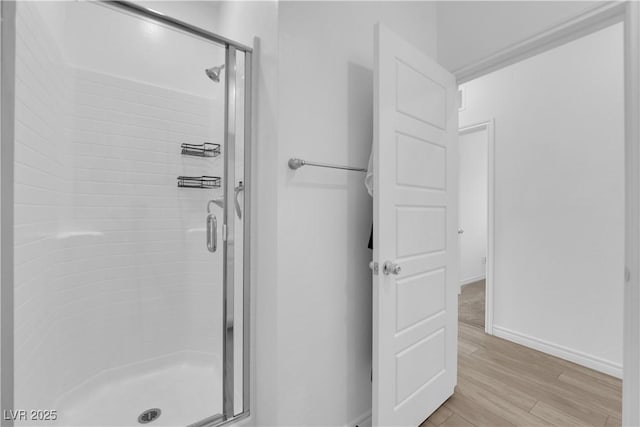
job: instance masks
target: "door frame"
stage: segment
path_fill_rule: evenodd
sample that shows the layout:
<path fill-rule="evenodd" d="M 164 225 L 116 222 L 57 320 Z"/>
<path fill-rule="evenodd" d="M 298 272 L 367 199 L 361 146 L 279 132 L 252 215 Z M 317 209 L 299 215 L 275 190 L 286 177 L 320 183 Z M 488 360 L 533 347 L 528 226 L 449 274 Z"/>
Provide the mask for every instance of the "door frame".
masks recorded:
<path fill-rule="evenodd" d="M 486 130 L 487 134 L 487 229 L 486 252 L 485 291 L 485 332 L 490 335 L 493 335 L 493 305 L 494 259 L 494 240 L 495 220 L 494 216 L 495 196 L 495 150 L 494 127 L 494 118 L 487 120 L 458 128 L 458 135 L 466 134 L 482 130 Z"/>
<path fill-rule="evenodd" d="M 459 84 L 469 81 L 592 33 L 613 24 L 624 22 L 625 140 L 625 267 L 623 358 L 623 398 L 622 425 L 640 425 L 640 207 L 640 3 L 632 1 L 600 3 L 579 16 L 548 28 L 520 42 L 487 56 L 472 64 L 453 71 Z"/>

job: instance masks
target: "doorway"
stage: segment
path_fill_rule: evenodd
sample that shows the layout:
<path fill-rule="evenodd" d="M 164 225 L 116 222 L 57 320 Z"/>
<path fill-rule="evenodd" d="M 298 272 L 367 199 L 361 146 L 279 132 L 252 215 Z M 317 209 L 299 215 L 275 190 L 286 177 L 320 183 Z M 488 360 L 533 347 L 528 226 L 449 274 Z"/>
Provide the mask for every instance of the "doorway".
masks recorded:
<path fill-rule="evenodd" d="M 488 220 L 493 217 L 493 127 L 493 120 L 465 126 L 459 129 L 459 224 L 458 232 L 459 238 L 460 291 L 459 302 L 459 321 L 484 329 L 488 333 L 492 333 L 490 328 L 492 321 L 487 318 L 489 313 L 486 309 L 487 292 L 492 290 L 486 283 L 492 279 L 492 266 L 489 262 L 488 252 L 490 254 L 493 246 L 493 222 Z M 460 90 L 461 102 L 460 112 L 464 110 L 464 94 Z"/>
<path fill-rule="evenodd" d="M 569 381 L 570 373 L 562 371 L 552 374 L 550 389 L 542 389 L 539 376 L 549 375 L 549 369 L 538 369 L 537 373 L 526 372 L 527 368 L 540 368 L 543 360 L 548 360 L 547 357 L 552 357 L 561 367 L 568 367 L 579 372 L 577 376 L 588 377 L 597 381 L 601 374 L 610 380 L 612 377 L 598 372 L 598 370 L 605 372 L 613 367 L 610 360 L 598 357 L 588 357 L 589 362 L 597 366 L 593 366 L 594 369 L 584 368 L 585 358 L 577 360 L 580 357 L 586 355 L 581 351 L 567 351 L 567 347 L 561 345 L 549 345 L 554 343 L 544 339 L 536 339 L 501 325 L 499 335 L 494 324 L 494 334 L 507 339 L 500 340 L 484 333 L 481 329 L 473 328 L 473 331 L 467 331 L 471 337 L 481 338 L 476 342 L 469 340 L 466 350 L 461 345 L 459 353 L 461 358 L 465 351 L 484 356 L 484 361 L 494 364 L 498 374 L 510 370 L 511 379 L 516 380 L 522 375 L 528 376 L 524 383 L 520 382 L 520 387 L 509 389 L 508 384 L 493 382 L 497 378 L 487 375 L 489 372 L 481 367 L 471 367 L 470 372 L 483 374 L 489 383 L 485 383 L 485 388 L 475 389 L 476 390 L 453 394 L 453 390 L 446 390 L 450 399 L 422 399 L 422 413 L 430 414 L 436 402 L 442 406 L 431 416 L 425 425 L 443 425 L 442 420 L 456 414 L 456 405 L 459 412 L 466 408 L 467 411 L 466 417 L 459 414 L 468 421 L 476 418 L 477 424 L 469 422 L 468 425 L 500 425 L 509 423 L 518 425 L 524 420 L 533 421 L 532 415 L 542 420 L 536 423 L 528 422 L 528 425 L 546 425 L 550 423 L 554 425 L 587 425 L 591 422 L 575 420 L 590 409 L 603 402 L 593 395 L 581 403 L 575 400 L 567 401 L 564 393 L 553 393 L 563 386 L 558 382 Z M 638 199 L 637 178 L 638 159 L 636 158 L 639 129 L 637 121 L 638 99 L 637 99 L 637 69 L 639 68 L 637 55 L 637 25 L 640 14 L 634 5 L 604 6 L 603 9 L 548 31 L 516 46 L 513 46 L 464 69 L 454 71 L 458 84 L 471 81 L 474 78 L 485 76 L 494 71 L 503 69 L 512 64 L 518 65 L 518 62 L 526 59 L 530 60 L 538 54 L 552 52 L 553 48 L 580 41 L 580 38 L 624 20 L 624 83 L 619 82 L 614 92 L 624 87 L 624 101 L 619 104 L 624 105 L 624 119 L 623 119 L 625 156 L 624 157 L 624 171 L 626 172 L 622 183 L 611 188 L 622 189 L 626 201 L 624 221 L 617 222 L 625 222 L 625 248 L 624 255 L 615 258 L 627 260 L 624 277 L 628 285 L 625 288 L 625 318 L 624 360 L 635 365 L 637 361 L 638 343 L 632 332 L 637 330 L 637 310 L 629 310 L 637 305 L 637 279 L 635 279 L 638 270 L 637 256 L 637 199 Z M 421 105 L 426 107 L 420 111 L 431 116 L 422 119 L 425 122 L 438 124 L 441 130 L 446 130 L 441 117 L 448 117 L 443 114 L 442 102 L 445 93 L 450 99 L 447 102 L 447 107 L 455 111 L 458 106 L 455 104 L 455 89 L 450 91 L 449 82 L 440 76 L 451 75 L 428 59 L 413 51 L 408 56 L 419 58 L 413 68 L 420 71 L 412 74 L 417 77 L 410 81 L 416 86 L 416 91 L 403 90 L 396 93 L 412 93 L 413 103 L 397 102 L 396 108 L 380 108 L 381 105 L 387 105 L 379 100 L 387 100 L 374 91 L 374 121 L 376 125 L 374 129 L 374 159 L 378 159 L 377 164 L 381 168 L 388 164 L 396 164 L 395 158 L 391 149 L 381 154 L 379 139 L 390 138 L 390 130 L 394 130 L 394 126 L 399 126 L 409 121 L 389 120 L 392 115 L 398 113 L 410 115 L 412 118 L 421 117 L 412 109 Z M 539 184 L 548 184 L 546 190 L 550 190 L 529 192 L 529 189 L 520 181 L 516 181 L 514 194 L 502 193 L 502 188 L 496 187 L 496 196 L 498 201 L 502 195 L 515 196 L 515 198 L 531 202 L 530 196 L 538 194 L 547 196 L 555 193 L 552 190 L 565 189 L 564 186 L 570 183 L 571 190 L 577 190 L 573 196 L 589 195 L 593 189 L 579 182 L 575 185 L 576 175 L 569 173 L 562 177 L 549 179 L 549 171 L 557 172 L 562 170 L 557 163 L 561 160 L 572 159 L 567 153 L 575 154 L 575 149 L 565 151 L 567 147 L 561 144 L 565 139 L 558 140 L 542 134 L 542 137 L 534 132 L 527 133 L 526 137 L 537 136 L 528 146 L 538 148 L 535 144 L 541 144 L 551 150 L 551 155 L 536 156 L 535 153 L 528 153 L 526 166 L 518 162 L 508 161 L 503 164 L 518 173 L 522 169 L 534 169 L 538 180 L 530 181 Z M 573 273 L 577 271 L 571 263 L 559 261 L 557 254 L 570 256 L 576 255 L 565 247 L 560 248 L 539 237 L 548 236 L 549 230 L 561 237 L 566 237 L 570 231 L 570 237 L 582 244 L 581 249 L 585 247 L 598 248 L 584 244 L 584 241 L 576 238 L 575 229 L 567 226 L 566 221 L 561 217 L 562 221 L 556 219 L 556 204 L 567 201 L 565 199 L 575 202 L 578 199 L 566 196 L 571 192 L 564 191 L 564 196 L 544 205 L 542 211 L 539 209 L 524 209 L 516 207 L 515 212 L 521 215 L 520 218 L 548 219 L 548 229 L 544 233 L 536 234 L 522 222 L 507 232 L 521 237 L 526 234 L 523 246 L 529 245 L 528 249 L 535 249 L 537 254 L 547 256 L 545 265 L 531 261 L 526 257 L 520 260 L 527 267 L 530 268 L 531 276 L 539 278 L 542 276 L 541 285 L 547 285 L 545 280 L 549 278 L 535 270 L 541 266 L 566 267 L 566 272 Z M 393 360 L 389 355 L 406 356 L 408 352 L 398 353 L 396 349 L 379 345 L 383 338 L 390 336 L 394 338 L 401 334 L 393 335 L 388 332 L 398 332 L 399 322 L 389 316 L 389 319 L 380 319 L 379 313 L 394 314 L 398 307 L 403 308 L 402 304 L 395 304 L 397 299 L 391 299 L 394 304 L 389 310 L 389 305 L 379 296 L 383 294 L 380 290 L 395 289 L 392 285 L 402 284 L 404 277 L 374 277 L 374 353 L 373 352 L 374 382 L 374 393 L 373 393 L 373 425 L 381 425 L 380 418 L 375 416 L 384 412 L 379 409 L 393 400 L 388 396 L 377 394 L 376 382 L 388 385 L 391 382 L 383 381 L 381 376 L 378 376 L 376 370 L 381 368 L 377 362 L 382 359 L 383 361 Z M 453 225 L 451 220 L 440 221 L 440 227 L 434 228 L 433 233 L 405 233 L 401 235 L 402 230 L 396 227 L 397 233 L 387 231 L 394 228 L 391 221 L 385 224 L 383 220 L 395 217 L 386 214 L 393 203 L 382 204 L 378 189 L 384 191 L 380 183 L 396 183 L 389 177 L 379 179 L 374 194 L 378 194 L 378 200 L 374 197 L 374 241 L 380 242 L 380 234 L 387 233 L 389 237 L 411 237 L 414 240 L 430 235 L 429 244 L 438 244 L 436 248 L 429 248 L 422 241 L 420 247 L 413 245 L 412 249 L 418 248 L 411 255 L 420 255 L 428 249 L 433 249 L 428 253 L 446 253 L 447 255 L 452 252 L 446 249 L 457 249 L 457 194 L 447 200 L 452 201 L 449 212 L 454 211 Z M 595 130 L 594 127 L 599 124 L 597 119 L 589 114 L 581 115 L 575 112 L 582 105 L 575 102 L 580 98 L 569 98 L 558 101 L 554 96 L 561 92 L 558 87 L 550 84 L 544 89 L 521 97 L 520 102 L 525 106 L 523 111 L 530 112 L 528 125 L 537 125 L 542 129 L 550 117 L 552 106 L 561 105 L 561 116 L 582 119 L 578 125 L 564 126 L 578 133 L 580 131 L 580 139 L 572 135 L 573 140 L 582 141 L 584 130 Z M 376 266 L 385 267 L 381 271 L 386 275 L 405 275 L 413 273 L 404 271 L 408 261 L 415 261 L 415 256 L 411 260 L 400 259 L 398 262 L 398 245 L 375 245 L 378 249 L 377 255 L 374 249 L 374 276 L 377 271 Z M 401 50 L 406 51 L 406 44 L 401 43 L 401 40 L 393 40 L 397 46 L 383 45 L 383 48 L 377 48 L 378 63 L 374 80 L 378 85 L 373 86 L 385 95 L 384 89 L 379 83 L 394 82 L 392 73 L 383 73 L 392 68 L 387 60 L 392 56 L 389 53 L 392 52 L 397 59 Z M 625 400 L 624 425 L 636 425 L 637 401 L 634 396 L 637 394 L 636 385 L 637 385 L 635 367 L 628 363 L 624 373 L 625 379 L 624 401 Z M 428 194 L 431 195 L 437 191 L 443 192 L 443 188 L 446 188 L 446 193 L 452 187 L 457 191 L 457 170 L 452 181 L 447 177 L 448 188 L 435 179 L 444 176 L 443 170 L 450 172 L 451 168 L 424 167 L 425 162 L 422 162 L 422 168 L 428 172 L 423 175 L 431 180 L 423 184 L 416 179 L 401 183 L 413 188 L 421 186 L 431 191 Z M 551 75 L 559 74 L 570 80 L 565 84 L 576 85 L 582 88 L 581 97 L 591 91 L 593 82 L 600 80 L 591 76 L 586 83 L 584 79 L 589 74 L 584 71 L 593 71 L 593 60 L 587 66 L 568 72 L 560 66 L 552 71 Z M 568 331 L 578 331 L 571 339 L 579 340 L 586 336 L 591 345 L 600 346 L 601 351 L 606 345 L 605 340 L 593 339 L 593 328 L 580 325 L 578 328 L 556 325 L 550 329 L 559 334 L 565 333 Z M 534 303 L 525 308 L 530 311 L 526 314 L 531 315 L 534 310 L 533 323 L 537 322 L 543 325 L 554 321 L 549 313 L 553 313 L 553 305 L 558 302 L 554 298 L 548 298 L 547 305 L 537 311 Z M 619 424 L 618 419 L 620 419 L 620 401 L 622 396 L 620 380 L 613 379 L 618 382 L 615 384 L 617 401 L 611 403 L 608 409 L 610 412 L 604 415 L 605 418 L 601 424 L 598 420 L 597 425 L 604 425 L 605 423 Z M 525 413 L 516 411 L 504 405 L 504 400 L 509 400 L 519 393 L 536 392 L 537 396 L 529 396 L 535 400 L 529 408 L 520 408 Z M 432 155 L 427 158 L 434 160 L 437 159 L 440 165 L 445 163 L 444 159 L 449 159 L 451 156 L 443 155 L 448 147 L 456 154 L 454 167 L 457 167 L 457 138 L 453 138 L 445 145 L 445 150 L 439 150 L 439 156 Z M 592 168 L 587 159 L 579 156 L 571 164 L 572 166 L 582 166 L 586 172 L 597 170 Z M 509 351 L 508 345 L 527 350 L 528 357 L 516 357 L 514 352 L 510 356 L 506 354 Z M 454 361 L 450 366 L 439 371 L 449 373 L 455 369 L 455 350 L 445 356 L 445 360 Z M 617 322 L 619 319 L 615 312 L 613 316 L 601 315 L 599 310 L 590 313 L 595 319 L 606 317 L 605 320 L 616 319 Z M 528 90 L 532 89 L 525 84 L 512 88 L 511 94 L 520 94 L 524 88 Z M 449 322 L 442 329 L 459 327 L 462 335 L 463 323 Z M 591 227 L 588 231 L 604 231 L 604 235 L 610 232 L 599 222 L 598 227 Z M 496 119 L 497 135 L 503 135 L 503 121 Z M 521 307 L 514 304 L 502 305 L 515 314 Z M 455 293 L 459 287 L 458 277 L 455 277 L 455 286 L 445 286 L 448 293 L 452 289 Z M 568 310 L 576 309 L 575 298 L 569 304 L 564 304 L 563 309 Z M 549 407 L 550 403 L 546 399 L 556 403 L 565 402 L 564 408 Z M 593 156 L 592 160 L 597 159 L 598 152 L 584 150 L 582 146 L 577 149 L 588 152 L 588 156 Z M 428 390 L 430 383 L 419 382 L 419 391 Z M 450 270 L 456 272 L 446 277 L 458 276 L 457 260 Z M 541 289 L 535 287 L 526 290 L 530 293 L 525 296 L 530 297 Z M 553 289 L 558 295 L 551 295 L 555 298 L 567 290 L 561 287 Z M 586 396 L 593 392 L 593 388 L 587 384 L 586 389 L 581 390 Z M 424 82 L 423 77 L 431 74 L 440 74 L 430 78 L 431 82 Z M 402 208 L 409 207 L 415 210 L 415 203 L 405 202 Z M 548 101 L 542 106 L 530 107 L 536 103 L 532 101 Z M 443 245 L 443 234 L 454 243 Z M 496 155 L 496 163 L 500 164 L 504 159 L 502 155 Z M 520 367 L 526 369 L 518 374 L 514 364 L 520 364 Z M 398 191 L 398 195 L 405 196 L 410 195 L 410 191 Z M 564 318 L 572 321 L 576 320 L 565 311 Z M 431 104 L 423 105 L 418 102 L 429 98 Z M 540 346 L 542 351 L 533 350 L 525 347 Z M 549 356 L 553 347 L 559 357 Z M 450 116 L 447 124 L 455 124 L 456 120 Z M 497 418 L 486 414 L 491 413 L 496 415 L 495 411 L 502 412 Z M 434 417 L 436 414 L 443 414 L 436 424 Z M 573 284 L 581 282 L 576 277 L 570 278 Z M 419 410 L 413 411 L 412 420 L 417 418 Z M 426 372 L 425 377 L 434 378 L 433 372 Z M 432 82 L 443 80 L 437 89 Z M 581 413 L 569 413 L 579 406 Z M 576 358 L 576 364 L 567 361 L 570 357 Z M 420 346 L 404 346 L 411 351 Z M 386 371 L 392 373 L 391 380 L 397 379 L 397 375 L 394 377 L 391 368 Z M 446 310 L 441 310 L 438 314 L 451 312 L 447 306 Z M 486 405 L 478 407 L 478 401 L 483 400 Z M 584 266 L 591 267 L 589 261 L 583 260 Z M 500 264 L 512 269 L 515 264 Z M 414 58 L 406 58 L 404 62 L 411 63 Z M 388 327 L 385 330 L 376 329 L 380 325 Z M 437 334 L 425 338 L 422 343 L 426 342 Z M 574 218 L 582 222 L 583 217 L 579 215 Z M 400 197 L 392 198 L 391 201 L 397 203 Z M 496 223 L 500 220 L 500 214 L 495 215 Z M 456 425 L 464 425 L 455 417 Z M 388 160 L 386 164 L 378 160 L 384 158 Z M 405 301 L 415 302 L 415 299 L 406 298 Z M 426 363 L 431 369 L 435 363 Z M 617 373 L 621 377 L 621 365 Z M 458 405 L 455 401 L 466 400 Z M 555 418 L 554 422 L 548 421 L 548 418 Z M 421 139 L 429 143 L 430 141 L 428 138 Z M 424 309 L 420 307 L 420 314 L 423 314 Z M 514 80 L 504 79 L 512 84 Z M 603 114 L 609 114 L 609 110 L 603 111 Z M 405 313 L 417 311 L 402 310 Z M 402 414 L 396 411 L 398 419 Z M 591 214 L 588 206 L 584 209 Z M 418 154 L 410 159 L 419 158 Z M 486 96 L 485 99 L 490 100 L 491 96 Z M 590 233 L 583 233 L 582 238 Z M 609 293 L 609 298 L 616 293 Z M 606 400 L 608 393 L 603 393 Z M 432 316 L 427 319 L 435 318 L 439 316 Z M 508 196 L 504 200 L 512 200 Z M 496 248 L 500 248 L 500 244 L 496 244 Z M 503 347 L 498 343 L 507 344 Z M 557 153 L 552 152 L 555 147 Z M 400 209 L 396 209 L 396 213 L 400 212 Z M 513 147 L 509 145 L 504 146 L 509 148 Z M 415 387 L 416 381 L 411 384 Z M 510 390 L 505 396 L 504 392 Z M 405 304 L 412 308 L 411 304 Z M 376 312 L 376 308 L 382 308 Z M 572 397 L 575 397 L 575 389 Z M 497 270 L 494 275 L 498 276 Z M 522 141 L 511 140 L 522 143 Z M 614 280 L 617 283 L 617 276 Z M 421 359 L 424 365 L 424 358 Z M 413 128 L 421 129 L 417 126 Z M 603 139 L 608 140 L 608 136 Z M 397 174 L 395 177 L 399 181 Z M 451 298 L 446 298 L 450 302 Z M 431 298 L 425 299 L 431 301 Z"/>
<path fill-rule="evenodd" d="M 482 131 L 460 132 L 460 263 L 462 292 L 460 300 L 459 395 L 446 404 L 440 417 L 462 417 L 473 424 L 472 416 L 500 417 L 507 421 L 511 415 L 490 406 L 510 401 L 511 396 L 500 396 L 516 369 L 546 363 L 559 374 L 554 378 L 545 378 L 545 372 L 521 371 L 542 390 L 560 392 L 549 401 L 539 390 L 523 389 L 524 397 L 532 398 L 525 414 L 533 426 L 543 422 L 588 425 L 602 421 L 612 425 L 620 425 L 623 326 L 624 194 L 624 119 L 623 26 L 617 23 L 462 85 L 464 99 L 459 117 L 462 127 L 490 117 L 495 119 L 495 150 L 489 158 L 495 160 L 490 172 L 483 174 L 486 135 Z M 487 299 L 487 313 L 495 315 L 488 333 L 507 340 L 499 340 L 478 331 L 483 289 L 480 245 L 473 245 L 474 230 L 464 244 L 474 221 L 496 226 L 490 236 L 495 239 L 495 249 L 486 254 L 495 269 L 492 300 Z M 584 419 L 561 401 L 576 391 L 587 400 L 577 400 L 571 405 L 593 411 Z M 577 375 L 583 377 L 579 386 L 591 388 L 585 395 L 577 387 L 570 393 L 567 381 Z M 495 199 L 484 198 L 484 186 L 495 173 Z M 483 406 L 484 415 L 463 411 L 469 401 Z M 484 370 L 492 375 L 481 378 L 472 373 Z M 484 222 L 485 206 L 495 210 Z M 475 173 L 475 183 L 464 182 Z"/>

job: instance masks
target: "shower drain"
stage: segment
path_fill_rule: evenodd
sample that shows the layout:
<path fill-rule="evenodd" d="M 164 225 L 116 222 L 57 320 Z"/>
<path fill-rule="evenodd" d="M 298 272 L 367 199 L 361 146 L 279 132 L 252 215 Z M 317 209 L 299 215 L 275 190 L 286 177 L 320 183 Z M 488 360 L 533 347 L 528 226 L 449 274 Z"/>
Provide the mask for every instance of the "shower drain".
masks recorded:
<path fill-rule="evenodd" d="M 151 422 L 157 419 L 161 414 L 161 410 L 158 408 L 152 408 L 154 409 L 149 409 L 140 414 L 138 418 L 138 422 L 142 424 L 146 424 Z"/>

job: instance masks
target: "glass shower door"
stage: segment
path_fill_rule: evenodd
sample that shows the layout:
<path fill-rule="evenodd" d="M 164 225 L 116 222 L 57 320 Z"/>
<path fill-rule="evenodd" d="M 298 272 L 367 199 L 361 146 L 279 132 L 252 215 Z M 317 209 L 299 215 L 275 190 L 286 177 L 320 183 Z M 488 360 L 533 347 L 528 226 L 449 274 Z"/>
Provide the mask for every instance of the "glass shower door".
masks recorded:
<path fill-rule="evenodd" d="M 90 2 L 18 2 L 16 12 L 15 291 L 15 408 L 51 408 L 57 415 L 54 424 L 65 426 L 186 425 L 220 421 L 247 411 L 248 326 L 245 321 L 248 306 L 244 259 L 248 247 L 245 160 L 246 89 L 245 68 L 251 65 L 244 53 L 129 9 Z M 42 420 L 17 420 L 16 425 L 42 425 Z"/>

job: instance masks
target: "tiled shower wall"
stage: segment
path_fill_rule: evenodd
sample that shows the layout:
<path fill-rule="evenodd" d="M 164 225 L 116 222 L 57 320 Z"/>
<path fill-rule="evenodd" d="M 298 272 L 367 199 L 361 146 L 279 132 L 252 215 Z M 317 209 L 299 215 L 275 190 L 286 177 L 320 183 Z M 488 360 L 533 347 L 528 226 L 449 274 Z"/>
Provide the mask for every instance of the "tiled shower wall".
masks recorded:
<path fill-rule="evenodd" d="M 61 53 L 46 31 L 36 8 L 28 2 L 18 3 L 16 148 L 16 407 L 49 407 L 62 395 L 106 371 L 180 353 L 186 358 L 195 351 L 219 364 L 221 341 L 222 249 L 211 255 L 205 247 L 206 201 L 222 195 L 222 190 L 179 189 L 175 184 L 178 175 L 223 175 L 223 158 L 192 158 L 180 156 L 180 143 L 222 142 L 223 134 L 223 97 L 209 99 L 65 65 Z M 222 223 L 222 211 L 215 206 L 219 227 Z"/>
<path fill-rule="evenodd" d="M 49 408 L 52 396 L 59 390 L 60 380 L 57 370 L 64 358 L 58 345 L 55 308 L 57 297 L 55 290 L 57 279 L 56 266 L 61 258 L 60 217 L 65 204 L 70 200 L 68 190 L 68 170 L 65 163 L 68 136 L 66 95 L 69 83 L 60 52 L 47 34 L 41 30 L 43 22 L 28 2 L 18 3 L 17 12 L 16 61 L 15 200 L 15 408 Z"/>

